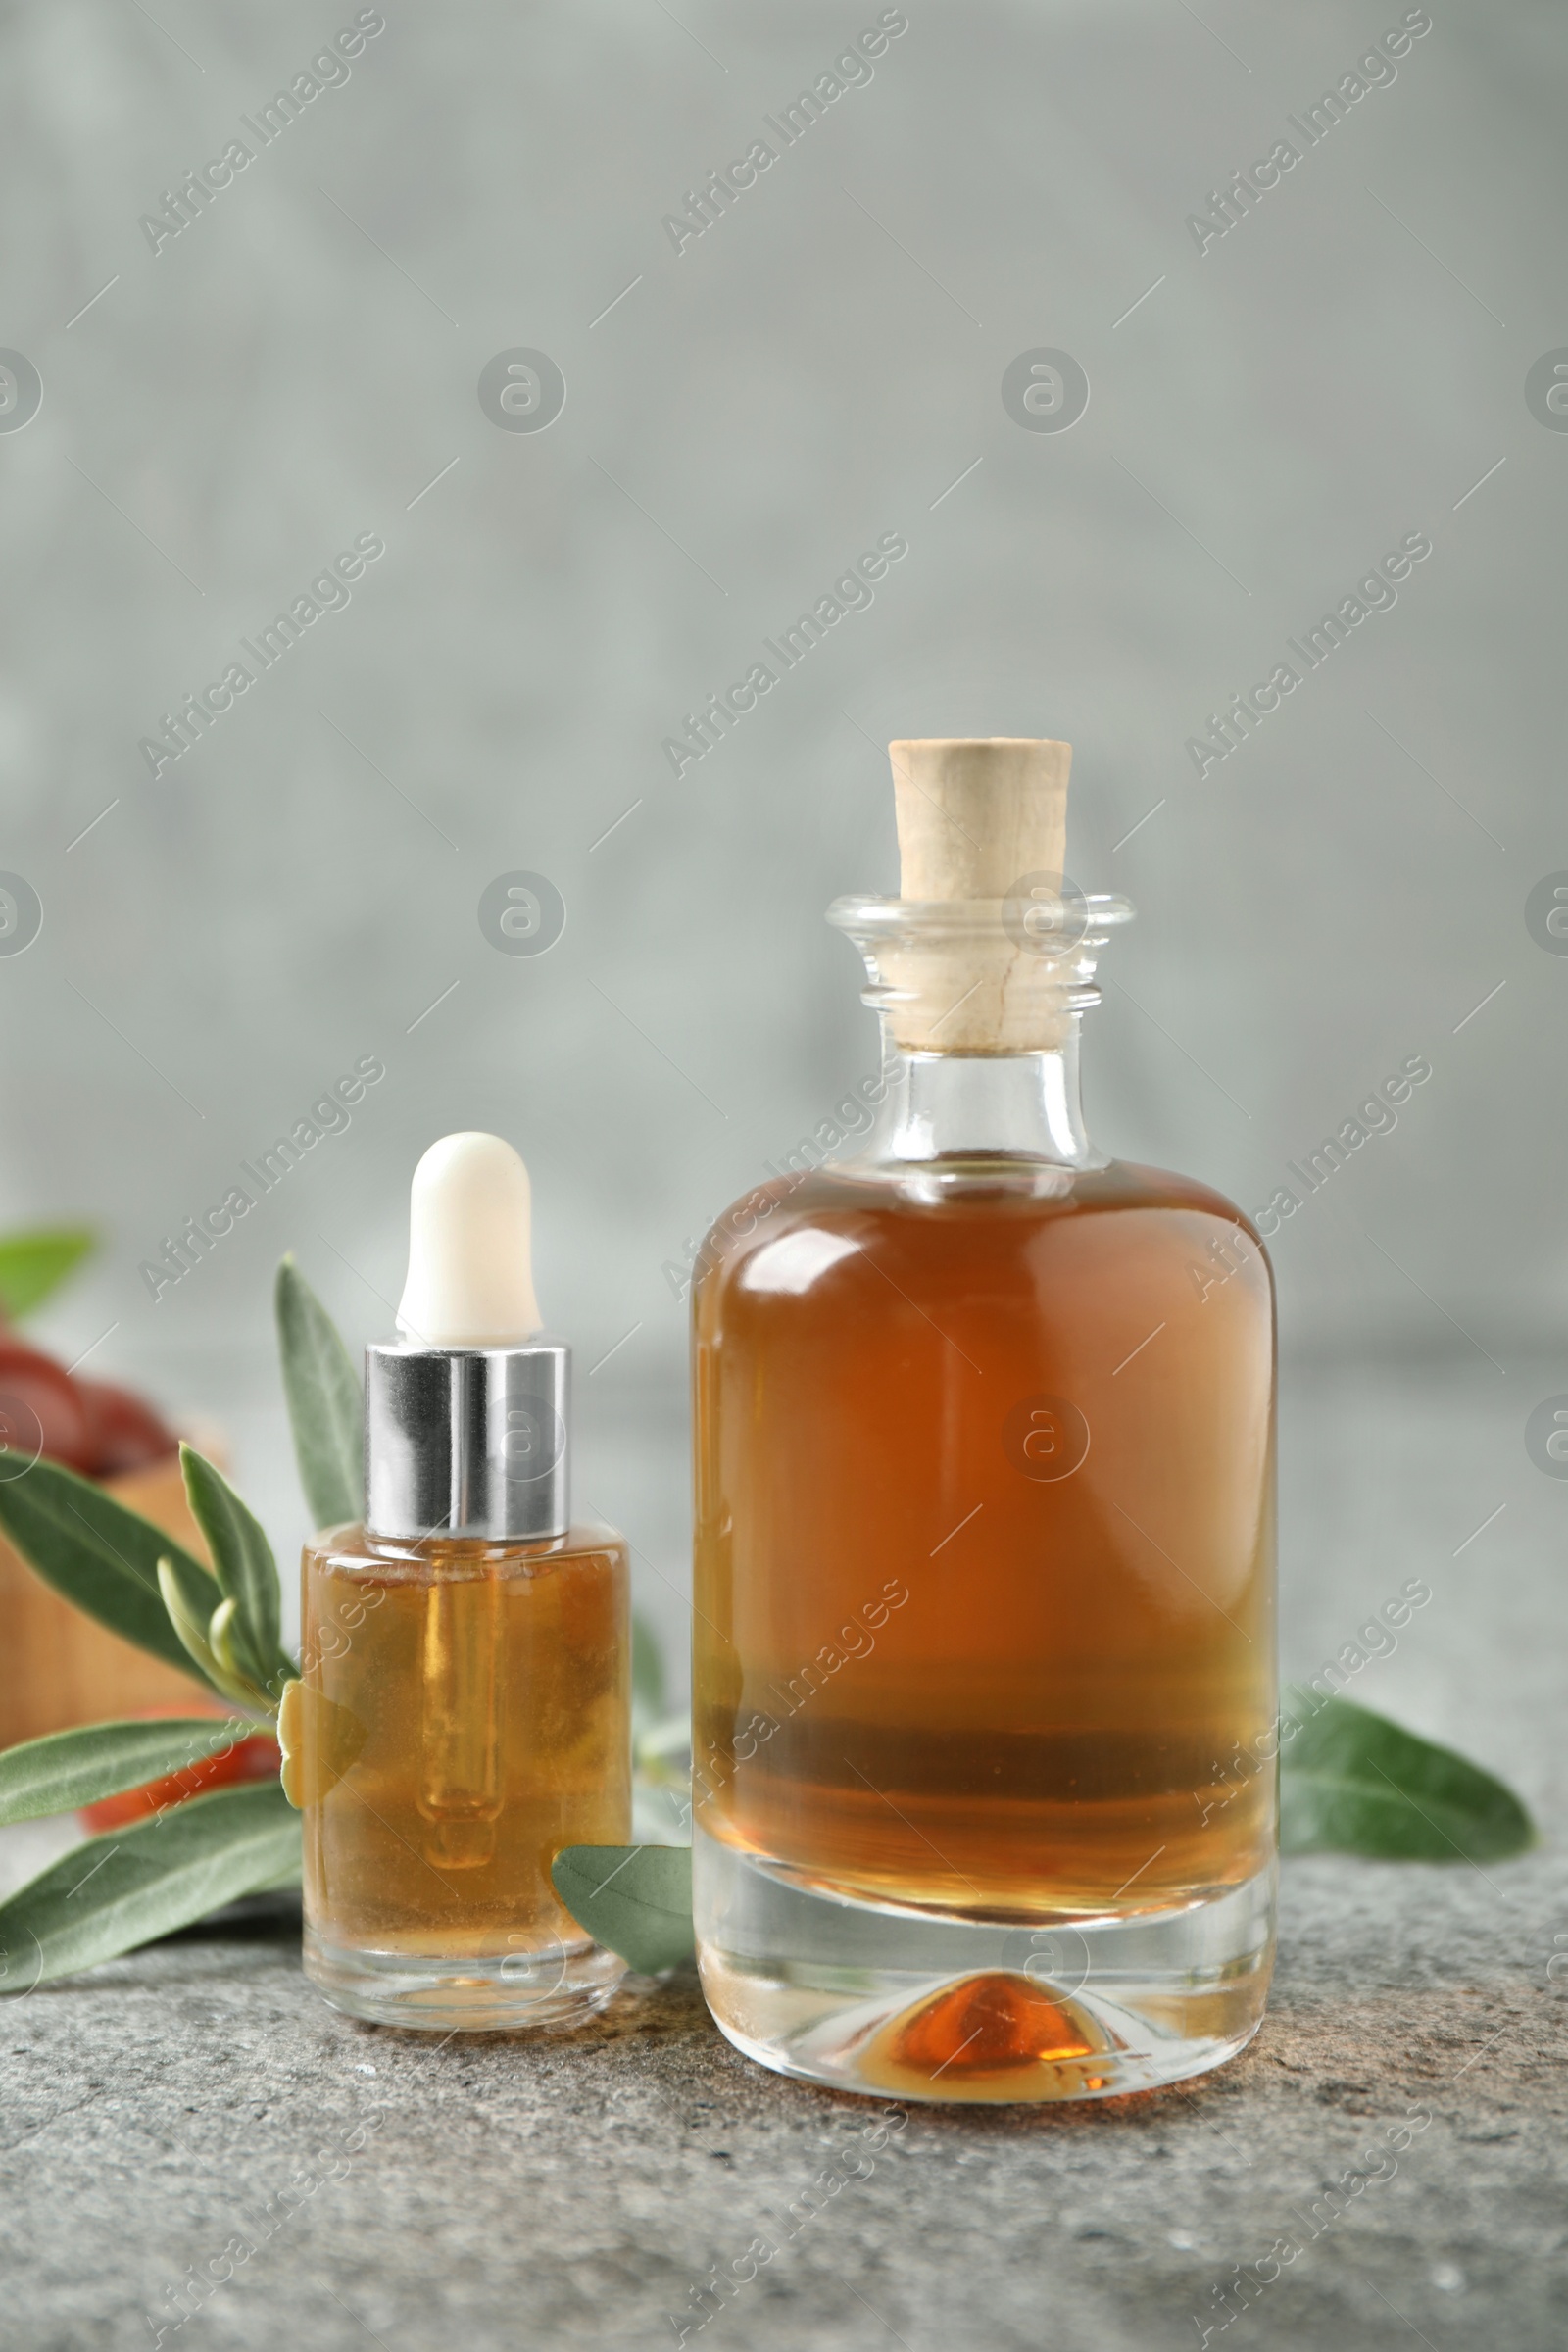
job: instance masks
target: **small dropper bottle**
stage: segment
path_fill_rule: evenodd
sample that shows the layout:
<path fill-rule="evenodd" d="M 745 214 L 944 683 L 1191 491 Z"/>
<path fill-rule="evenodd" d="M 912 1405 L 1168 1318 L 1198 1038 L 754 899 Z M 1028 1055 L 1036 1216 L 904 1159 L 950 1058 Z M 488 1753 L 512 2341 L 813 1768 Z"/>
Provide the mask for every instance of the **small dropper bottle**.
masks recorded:
<path fill-rule="evenodd" d="M 563 1846 L 629 1838 L 629 1603 L 626 1544 L 612 1529 L 569 1524 L 569 1348 L 541 1330 L 531 1272 L 529 1181 L 521 1157 L 499 1137 L 464 1132 L 433 1145 L 414 1174 L 408 1278 L 398 1315 L 399 1341 L 367 1348 L 367 1522 L 318 1534 L 303 1552 L 302 1687 L 291 1708 L 284 1781 L 305 1812 L 305 1969 L 334 2007 L 379 2022 L 445 2032 L 574 2025 L 610 1997 L 624 1964 L 590 1941 L 556 1899 L 549 1865 Z"/>

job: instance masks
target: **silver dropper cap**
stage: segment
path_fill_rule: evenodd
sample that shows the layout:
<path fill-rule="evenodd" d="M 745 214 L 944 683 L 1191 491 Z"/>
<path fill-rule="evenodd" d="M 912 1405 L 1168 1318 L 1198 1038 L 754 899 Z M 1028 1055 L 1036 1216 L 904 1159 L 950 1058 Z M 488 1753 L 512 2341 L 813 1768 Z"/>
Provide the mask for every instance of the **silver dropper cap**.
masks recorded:
<path fill-rule="evenodd" d="M 569 1525 L 569 1348 L 564 1343 L 540 1338 L 513 1348 L 422 1347 L 407 1343 L 371 1345 L 366 1350 L 366 1479 L 368 1531 L 373 1535 L 407 1540 L 438 1535 L 493 1541 L 541 1540 L 564 1535 Z"/>
<path fill-rule="evenodd" d="M 445 1138 L 423 1154 L 412 1187 L 409 1273 L 398 1314 L 400 1340 L 368 1347 L 366 1355 L 366 1526 L 370 1535 L 410 1541 L 439 1536 L 495 1542 L 547 1540 L 569 1527 L 568 1456 L 569 1348 L 541 1332 L 531 1274 L 529 1180 L 520 1156 L 499 1137 L 466 1132 Z"/>

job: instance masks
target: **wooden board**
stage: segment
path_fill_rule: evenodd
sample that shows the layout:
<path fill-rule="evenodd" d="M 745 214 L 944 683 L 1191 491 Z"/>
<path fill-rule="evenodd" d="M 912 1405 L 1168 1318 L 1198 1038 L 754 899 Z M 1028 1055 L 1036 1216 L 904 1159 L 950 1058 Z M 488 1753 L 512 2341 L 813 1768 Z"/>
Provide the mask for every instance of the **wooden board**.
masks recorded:
<path fill-rule="evenodd" d="M 118 1638 L 71 1606 L 29 1569 L 4 1538 L 0 1536 L 0 1747 L 83 1724 L 171 1706 L 187 1713 L 225 1713 L 224 1704 L 196 1682 Z M 200 1559 L 208 1559 L 207 1548 L 188 1511 L 177 1455 L 104 1483 L 107 1493 L 154 1522 Z"/>

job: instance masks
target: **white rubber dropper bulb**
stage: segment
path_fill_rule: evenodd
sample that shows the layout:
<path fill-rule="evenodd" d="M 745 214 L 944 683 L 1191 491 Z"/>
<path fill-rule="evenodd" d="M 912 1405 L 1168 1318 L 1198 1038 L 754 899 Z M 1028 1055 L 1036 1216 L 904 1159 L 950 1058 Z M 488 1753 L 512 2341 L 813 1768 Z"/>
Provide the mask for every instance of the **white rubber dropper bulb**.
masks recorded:
<path fill-rule="evenodd" d="M 463 1132 L 444 1138 L 425 1151 L 412 1183 L 408 1275 L 397 1317 L 399 1331 L 414 1344 L 431 1347 L 516 1346 L 533 1336 L 541 1326 L 531 1270 L 531 1190 L 526 1166 L 514 1149 L 501 1138 L 480 1132 Z"/>

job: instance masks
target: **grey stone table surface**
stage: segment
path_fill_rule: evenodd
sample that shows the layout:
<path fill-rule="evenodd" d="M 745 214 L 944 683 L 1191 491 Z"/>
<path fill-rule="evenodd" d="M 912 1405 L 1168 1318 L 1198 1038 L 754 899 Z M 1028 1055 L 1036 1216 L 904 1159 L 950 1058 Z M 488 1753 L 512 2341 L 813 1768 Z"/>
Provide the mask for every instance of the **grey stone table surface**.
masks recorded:
<path fill-rule="evenodd" d="M 1393 1655 L 1358 1670 L 1353 1694 L 1473 1753 L 1518 1786 L 1543 1825 L 1542 1847 L 1508 1864 L 1431 1869 L 1319 1856 L 1286 1866 L 1276 1990 L 1257 2041 L 1227 2069 L 1167 2092 L 1063 2110 L 891 2110 L 774 2080 L 729 2049 L 709 2022 L 693 1978 L 629 1984 L 604 2018 L 573 2038 L 425 2041 L 337 2018 L 305 1985 L 287 1912 L 200 1930 L 0 2007 L 0 2344 L 14 2352 L 130 2352 L 131 2347 L 492 2352 L 554 2345 L 774 2347 L 1172 2348 L 1196 2345 L 1543 2347 L 1568 2342 L 1568 2091 L 1562 2067 L 1568 1946 L 1561 1718 L 1565 1483 L 1540 1474 L 1522 1445 L 1529 1408 L 1568 1383 L 1561 1365 L 1480 1372 L 1454 1362 L 1421 1372 L 1291 1375 L 1282 1481 L 1288 1669 L 1308 1674 L 1410 1576 L 1432 1590 Z"/>

